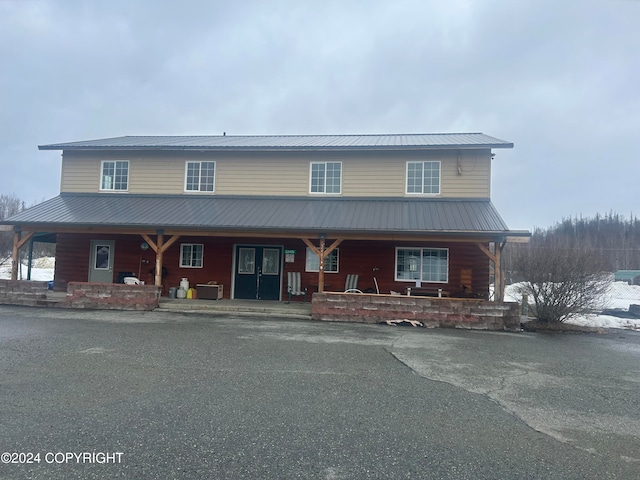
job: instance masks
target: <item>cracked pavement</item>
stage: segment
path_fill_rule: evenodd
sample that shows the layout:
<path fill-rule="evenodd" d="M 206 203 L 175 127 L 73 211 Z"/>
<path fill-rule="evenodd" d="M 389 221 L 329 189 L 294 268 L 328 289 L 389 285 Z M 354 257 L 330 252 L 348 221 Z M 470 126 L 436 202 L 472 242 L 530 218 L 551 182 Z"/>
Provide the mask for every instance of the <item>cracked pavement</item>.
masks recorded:
<path fill-rule="evenodd" d="M 452 478 L 640 479 L 640 333 L 610 330 L 607 335 L 507 333 L 329 323 L 259 317 L 147 312 L 102 312 L 0 307 L 0 452 L 122 451 L 124 461 L 118 465 L 26 465 L 0 464 L 0 478 Z"/>

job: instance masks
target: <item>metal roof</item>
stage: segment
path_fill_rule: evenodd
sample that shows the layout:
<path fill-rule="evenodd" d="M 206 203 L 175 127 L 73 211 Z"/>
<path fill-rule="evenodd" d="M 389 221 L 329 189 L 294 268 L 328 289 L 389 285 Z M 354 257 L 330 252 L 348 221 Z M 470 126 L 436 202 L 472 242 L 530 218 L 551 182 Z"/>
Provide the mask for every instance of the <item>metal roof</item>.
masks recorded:
<path fill-rule="evenodd" d="M 69 227 L 102 227 L 174 229 L 189 231 L 215 230 L 252 231 L 258 230 L 287 232 L 302 231 L 357 233 L 392 233 L 396 234 L 453 233 L 512 234 L 489 199 L 445 199 L 345 198 L 238 196 L 143 195 L 131 194 L 64 193 L 4 220 L 0 224 L 19 225 L 26 229 L 29 225 L 37 225 L 39 229 Z"/>
<path fill-rule="evenodd" d="M 426 134 L 380 134 L 358 135 L 285 135 L 251 136 L 214 135 L 204 136 L 129 136 L 45 145 L 38 146 L 41 150 L 192 150 L 360 150 L 379 149 L 386 150 L 423 149 L 501 148 L 513 148 L 513 144 L 481 133 L 428 133 Z"/>

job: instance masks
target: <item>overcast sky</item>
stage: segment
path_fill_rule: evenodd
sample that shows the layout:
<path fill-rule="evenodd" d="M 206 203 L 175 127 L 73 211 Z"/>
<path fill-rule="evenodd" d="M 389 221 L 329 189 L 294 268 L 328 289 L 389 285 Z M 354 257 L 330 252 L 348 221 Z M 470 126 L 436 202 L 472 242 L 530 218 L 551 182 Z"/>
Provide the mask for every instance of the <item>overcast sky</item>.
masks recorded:
<path fill-rule="evenodd" d="M 591 216 L 613 210 L 627 217 L 640 214 L 640 0 L 438 0 L 323 0 L 319 1 L 109 0 L 0 0 L 0 161 L 2 165 L 0 193 L 13 194 L 31 205 L 59 194 L 60 151 L 37 151 L 37 145 L 129 135 L 230 134 L 316 134 L 482 132 L 516 144 L 513 150 L 495 150 L 491 198 L 511 229 L 547 227 L 567 216 Z"/>

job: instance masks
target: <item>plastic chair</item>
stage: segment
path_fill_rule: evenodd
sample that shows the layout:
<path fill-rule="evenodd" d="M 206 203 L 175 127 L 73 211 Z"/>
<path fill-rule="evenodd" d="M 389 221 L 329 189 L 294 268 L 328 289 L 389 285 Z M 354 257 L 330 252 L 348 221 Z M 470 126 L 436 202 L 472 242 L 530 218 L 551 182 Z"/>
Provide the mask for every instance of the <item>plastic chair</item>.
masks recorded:
<path fill-rule="evenodd" d="M 359 275 L 355 274 L 349 274 L 346 276 L 345 287 L 345 293 L 362 293 L 362 291 L 357 288 L 358 285 Z"/>
<path fill-rule="evenodd" d="M 304 302 L 306 302 L 307 288 L 302 289 L 301 286 L 300 272 L 287 272 L 288 282 L 288 299 L 287 303 L 291 303 L 291 296 L 304 296 Z"/>

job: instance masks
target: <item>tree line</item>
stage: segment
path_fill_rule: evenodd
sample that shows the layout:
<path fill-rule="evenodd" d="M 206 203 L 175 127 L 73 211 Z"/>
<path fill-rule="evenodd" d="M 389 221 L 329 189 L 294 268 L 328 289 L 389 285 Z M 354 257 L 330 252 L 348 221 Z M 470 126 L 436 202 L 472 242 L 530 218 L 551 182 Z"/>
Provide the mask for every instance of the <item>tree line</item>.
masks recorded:
<path fill-rule="evenodd" d="M 569 252 L 587 251 L 597 258 L 602 269 L 608 272 L 614 272 L 618 270 L 640 270 L 640 219 L 632 214 L 627 218 L 613 211 L 603 215 L 598 214 L 594 217 L 583 217 L 567 218 L 546 229 L 538 228 L 534 229 L 529 244 L 507 244 L 504 252 L 505 270 L 510 271 L 513 276 L 517 276 L 513 263 L 516 253 L 523 249 L 534 249 L 547 250 L 551 247 L 565 249 Z"/>
<path fill-rule="evenodd" d="M 11 194 L 0 194 L 0 220 L 3 220 L 20 212 L 26 208 L 25 202 L 21 200 L 16 196 Z M 0 231 L 0 263 L 2 263 L 11 257 L 13 246 L 13 231 Z M 55 245 L 46 243 L 34 242 L 33 254 L 35 258 L 46 256 L 55 256 Z"/>

